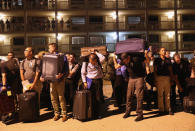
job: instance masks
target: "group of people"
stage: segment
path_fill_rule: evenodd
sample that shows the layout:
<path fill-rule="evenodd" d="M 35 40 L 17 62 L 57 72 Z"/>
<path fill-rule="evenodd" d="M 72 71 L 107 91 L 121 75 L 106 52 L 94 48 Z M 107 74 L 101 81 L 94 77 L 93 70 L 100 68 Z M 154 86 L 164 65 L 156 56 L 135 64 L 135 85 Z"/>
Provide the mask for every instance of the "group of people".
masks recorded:
<path fill-rule="evenodd" d="M 107 55 L 103 55 L 96 50 L 89 50 L 90 54 L 91 55 L 81 58 L 81 63 L 77 63 L 75 53 L 70 53 L 64 54 L 64 67 L 56 76 L 57 81 L 46 81 L 42 75 L 42 59 L 44 54 L 63 54 L 57 51 L 56 43 L 47 44 L 49 48 L 48 51 L 34 56 L 32 47 L 27 47 L 24 51 L 25 59 L 20 62 L 15 58 L 13 52 L 8 52 L 8 61 L 1 64 L 2 82 L 3 86 L 2 91 L 9 85 L 12 89 L 15 99 L 17 108 L 17 95 L 25 91 L 22 87 L 27 80 L 31 83 L 29 90 L 35 90 L 39 95 L 39 104 L 41 91 L 45 82 L 49 83 L 51 100 L 54 112 L 54 121 L 58 121 L 62 115 L 62 122 L 68 121 L 67 108 L 68 103 L 71 112 L 73 107 L 74 96 L 78 87 L 81 86 L 85 89 L 88 89 L 91 93 L 93 118 L 96 119 L 102 118 L 105 108 L 104 107 L 105 102 L 103 92 L 103 80 L 110 80 L 113 88 L 113 92 L 112 97 L 116 99 L 116 104 L 121 110 L 126 101 L 126 109 L 123 118 L 128 118 L 132 110 L 134 96 L 136 96 L 137 102 L 137 117 L 134 121 L 140 121 L 144 119 L 143 114 L 143 106 L 144 96 L 146 96 L 148 108 L 152 108 L 151 105 L 152 99 L 159 109 L 159 115 L 169 114 L 173 115 L 176 110 L 176 86 L 179 90 L 179 93 L 181 104 L 185 95 L 187 96 L 186 79 L 191 77 L 195 79 L 195 53 L 190 65 L 189 62 L 181 58 L 179 54 L 174 54 L 173 59 L 169 58 L 169 52 L 164 49 L 166 48 L 160 48 L 159 53 L 159 57 L 154 58 L 154 52 L 150 49 L 142 53 L 123 53 L 119 55 L 114 55 L 110 57 Z M 16 67 L 11 69 L 10 65 L 14 65 Z"/>

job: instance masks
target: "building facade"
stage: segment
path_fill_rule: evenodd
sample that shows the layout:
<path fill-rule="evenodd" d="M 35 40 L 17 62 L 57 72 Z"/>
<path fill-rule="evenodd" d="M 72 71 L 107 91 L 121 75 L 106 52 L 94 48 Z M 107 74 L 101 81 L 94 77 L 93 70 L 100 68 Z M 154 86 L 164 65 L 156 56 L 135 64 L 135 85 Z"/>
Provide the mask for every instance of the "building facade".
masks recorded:
<path fill-rule="evenodd" d="M 0 55 L 5 55 L 10 51 L 15 52 L 17 57 L 22 57 L 24 48 L 27 46 L 33 46 L 36 53 L 43 50 L 47 50 L 47 44 L 55 41 L 58 45 L 58 50 L 62 52 L 73 52 L 79 55 L 81 47 L 87 46 L 106 45 L 109 52 L 113 52 L 115 49 L 115 44 L 119 41 L 134 37 L 143 38 L 148 41 L 148 43 L 154 47 L 164 47 L 168 50 L 175 52 L 177 51 L 182 53 L 186 53 L 195 49 L 195 0 L 0 0 Z"/>

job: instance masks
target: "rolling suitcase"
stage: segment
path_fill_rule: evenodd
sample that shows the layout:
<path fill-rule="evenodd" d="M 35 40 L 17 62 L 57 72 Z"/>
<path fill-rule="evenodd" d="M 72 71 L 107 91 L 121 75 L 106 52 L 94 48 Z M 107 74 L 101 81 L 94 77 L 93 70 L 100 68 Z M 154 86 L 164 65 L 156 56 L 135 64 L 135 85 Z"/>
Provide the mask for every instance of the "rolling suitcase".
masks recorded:
<path fill-rule="evenodd" d="M 10 123 L 14 120 L 15 116 L 14 117 L 15 111 L 15 106 L 14 97 L 11 90 L 11 87 L 8 86 L 6 91 L 2 91 L 2 84 L 0 84 L 0 120 L 2 120 L 2 123 L 6 124 L 6 125 Z"/>
<path fill-rule="evenodd" d="M 43 56 L 42 67 L 42 76 L 45 80 L 56 81 L 57 81 L 56 76 L 59 72 L 61 72 L 64 66 L 64 55 L 54 54 L 47 54 Z"/>
<path fill-rule="evenodd" d="M 116 45 L 116 49 L 114 50 L 116 50 L 116 54 L 127 53 L 141 53 L 139 52 L 143 53 L 144 51 L 145 46 L 144 41 L 143 39 L 133 38 L 130 39 L 118 42 Z"/>
<path fill-rule="evenodd" d="M 97 50 L 100 54 L 105 55 L 107 54 L 107 47 L 105 46 L 96 46 L 94 47 L 85 47 L 81 48 L 81 56 L 86 56 L 90 55 L 91 51 L 90 53 L 90 50 Z"/>
<path fill-rule="evenodd" d="M 38 97 L 38 93 L 32 90 L 33 91 L 27 91 L 24 93 L 19 95 L 18 100 L 19 98 L 19 120 L 23 122 L 30 121 L 37 121 L 39 117 L 39 108 Z"/>
<path fill-rule="evenodd" d="M 1 92 L 3 91 L 1 91 L 2 85 L 1 83 L 0 86 L 0 111 L 2 115 L 4 114 L 16 112 L 15 111 L 14 97 L 11 90 L 11 87 L 8 86 L 6 91 Z"/>
<path fill-rule="evenodd" d="M 81 91 L 76 91 L 76 94 L 74 98 L 73 111 L 73 118 L 77 119 L 81 121 L 86 121 L 92 119 L 92 103 L 91 92 L 88 90 L 79 90 Z"/>

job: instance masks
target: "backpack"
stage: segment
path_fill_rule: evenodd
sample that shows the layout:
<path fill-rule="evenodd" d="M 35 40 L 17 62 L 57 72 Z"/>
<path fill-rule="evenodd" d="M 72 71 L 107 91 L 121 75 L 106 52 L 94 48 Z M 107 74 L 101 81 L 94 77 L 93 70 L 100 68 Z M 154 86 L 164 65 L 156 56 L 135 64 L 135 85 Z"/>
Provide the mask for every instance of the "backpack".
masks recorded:
<path fill-rule="evenodd" d="M 111 58 L 109 59 L 107 60 L 109 61 L 105 61 L 102 66 L 103 66 L 103 79 L 106 80 L 111 81 L 109 80 L 114 80 L 115 78 L 115 71 L 114 64 L 112 58 Z"/>
<path fill-rule="evenodd" d="M 12 75 L 17 75 L 17 74 L 19 71 L 19 63 L 17 59 L 12 59 L 6 62 L 5 63 L 6 67 L 11 71 Z"/>

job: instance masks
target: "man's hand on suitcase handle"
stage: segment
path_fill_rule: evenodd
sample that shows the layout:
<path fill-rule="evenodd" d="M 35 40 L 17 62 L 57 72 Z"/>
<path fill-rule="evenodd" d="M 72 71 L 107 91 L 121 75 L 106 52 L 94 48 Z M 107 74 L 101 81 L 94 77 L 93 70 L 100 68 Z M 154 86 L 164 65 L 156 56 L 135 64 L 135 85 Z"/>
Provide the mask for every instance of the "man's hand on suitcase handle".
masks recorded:
<path fill-rule="evenodd" d="M 1 92 L 4 91 L 6 91 L 7 90 L 6 86 L 2 86 Z"/>
<path fill-rule="evenodd" d="M 87 82 L 84 82 L 84 89 L 87 89 L 88 86 Z"/>

